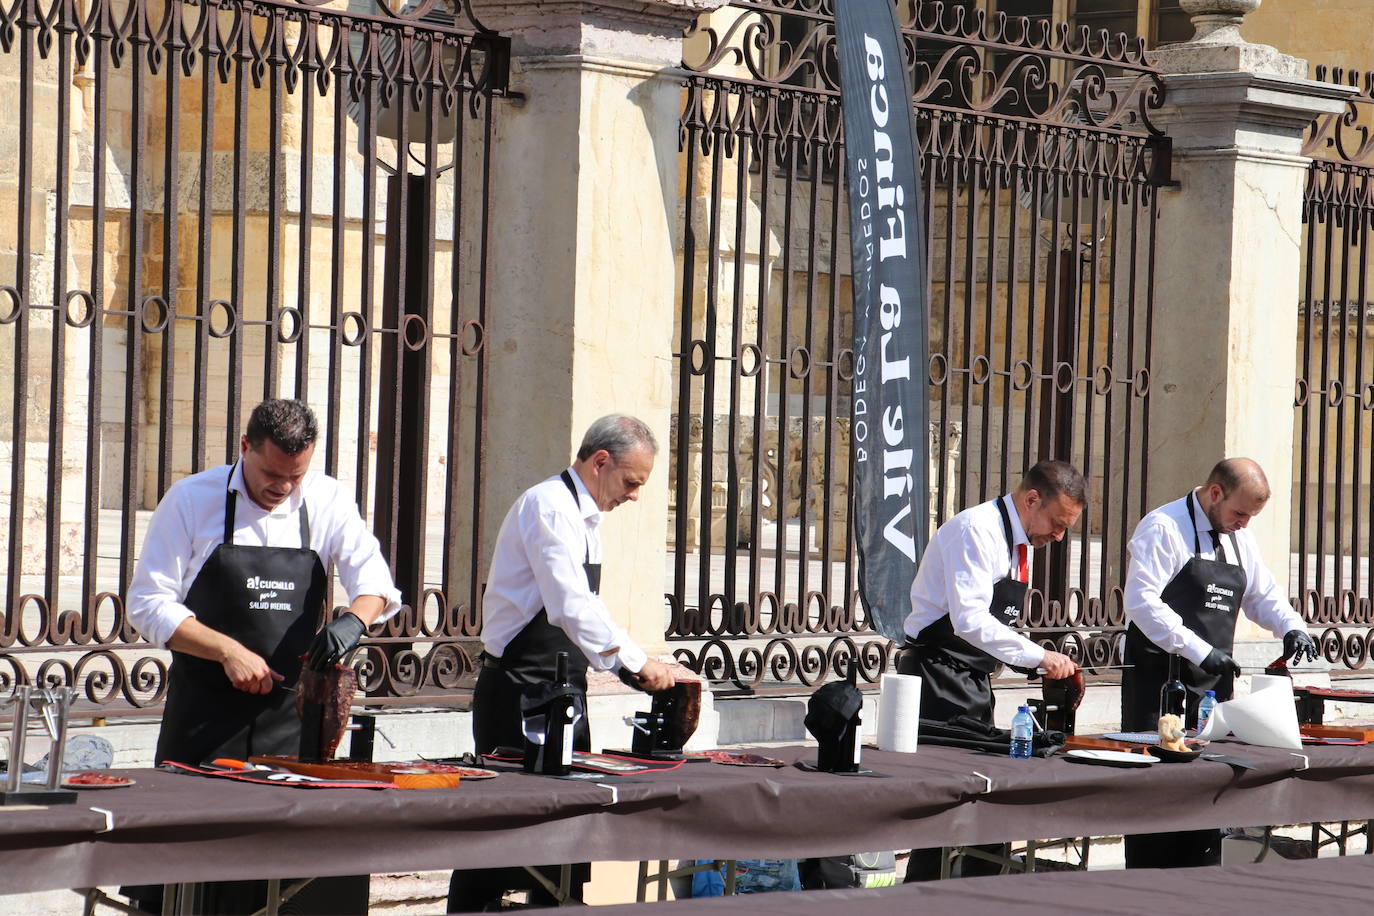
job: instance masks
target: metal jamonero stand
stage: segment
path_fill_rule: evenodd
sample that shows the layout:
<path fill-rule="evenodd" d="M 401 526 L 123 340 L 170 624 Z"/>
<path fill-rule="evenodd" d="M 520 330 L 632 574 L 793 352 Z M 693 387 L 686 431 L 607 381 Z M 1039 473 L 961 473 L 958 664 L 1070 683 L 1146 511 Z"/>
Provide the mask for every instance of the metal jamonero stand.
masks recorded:
<path fill-rule="evenodd" d="M 16 687 L 12 696 L 3 702 L 13 707 L 13 720 L 5 788 L 0 804 L 26 804 L 49 805 L 75 802 L 77 792 L 60 787 L 67 733 L 68 713 L 76 698 L 76 691 L 71 687 L 43 688 L 24 685 Z M 22 779 L 29 725 L 32 720 L 40 720 L 50 739 L 46 780 L 41 784 L 24 783 Z"/>

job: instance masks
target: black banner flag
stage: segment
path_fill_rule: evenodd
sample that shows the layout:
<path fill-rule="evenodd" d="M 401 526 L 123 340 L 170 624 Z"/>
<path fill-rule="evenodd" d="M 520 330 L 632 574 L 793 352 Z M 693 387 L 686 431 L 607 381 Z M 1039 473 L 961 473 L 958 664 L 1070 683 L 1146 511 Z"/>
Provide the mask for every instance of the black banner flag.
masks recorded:
<path fill-rule="evenodd" d="M 910 85 L 892 0 L 835 0 L 836 26 L 847 164 L 854 311 L 853 330 L 854 373 L 851 436 L 860 596 L 871 620 L 882 634 L 900 643 L 916 566 L 928 540 L 928 295 L 923 214 Z"/>

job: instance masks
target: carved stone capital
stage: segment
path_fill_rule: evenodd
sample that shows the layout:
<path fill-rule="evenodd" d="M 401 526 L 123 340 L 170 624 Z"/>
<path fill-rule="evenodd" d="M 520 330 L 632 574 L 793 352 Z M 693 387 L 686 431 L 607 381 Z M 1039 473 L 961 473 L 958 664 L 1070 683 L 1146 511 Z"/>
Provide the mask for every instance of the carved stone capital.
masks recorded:
<path fill-rule="evenodd" d="M 1238 31 L 1244 16 L 1258 9 L 1263 0 L 1180 0 L 1180 7 L 1190 15 L 1196 31 L 1190 43 L 1207 42 L 1211 43 L 1234 44 L 1244 42 Z"/>
<path fill-rule="evenodd" d="M 700 15 L 721 7 L 727 0 L 468 0 L 475 15 L 483 25 L 511 38 L 513 53 L 518 56 L 539 56 L 569 54 L 637 60 L 673 67 L 680 62 L 682 32 Z"/>

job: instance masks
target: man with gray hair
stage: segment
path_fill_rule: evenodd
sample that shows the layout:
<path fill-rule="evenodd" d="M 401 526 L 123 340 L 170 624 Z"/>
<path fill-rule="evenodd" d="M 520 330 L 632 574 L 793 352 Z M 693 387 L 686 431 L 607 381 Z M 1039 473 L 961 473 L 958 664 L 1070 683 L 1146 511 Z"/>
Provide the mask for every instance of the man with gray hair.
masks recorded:
<path fill-rule="evenodd" d="M 597 529 L 604 513 L 635 499 L 651 473 L 658 446 L 648 425 L 632 417 L 615 414 L 597 419 L 587 430 L 573 465 L 522 493 L 508 512 L 498 533 L 483 601 L 483 667 L 473 695 L 473 729 L 477 753 L 489 753 L 498 747 L 521 747 L 523 740 L 520 702 L 525 687 L 554 680 L 557 653 L 568 653 L 570 681 L 585 692 L 587 668 L 627 671 L 637 685 L 650 692 L 666 689 L 675 683 L 669 667 L 646 654 L 614 620 L 600 596 L 601 546 Z M 532 901 L 555 906 L 557 902 L 542 889 L 531 887 L 519 868 L 455 872 L 450 887 L 449 912 L 479 911 L 497 905 L 506 889 L 530 888 Z M 590 751 L 590 735 L 584 715 L 575 727 L 574 749 Z M 579 898 L 585 867 L 575 869 L 573 896 Z"/>

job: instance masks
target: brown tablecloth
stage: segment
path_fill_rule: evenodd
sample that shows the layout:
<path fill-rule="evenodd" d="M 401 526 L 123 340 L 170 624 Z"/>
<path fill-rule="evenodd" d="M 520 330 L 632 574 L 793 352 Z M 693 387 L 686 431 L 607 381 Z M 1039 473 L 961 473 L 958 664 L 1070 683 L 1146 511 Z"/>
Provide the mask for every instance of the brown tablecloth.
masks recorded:
<path fill-rule="evenodd" d="M 1373 909 L 1374 856 L 1350 857 L 1171 870 L 1107 871 L 997 876 L 915 884 L 882 889 L 753 894 L 724 898 L 598 907 L 597 916 L 675 916 L 807 916 L 811 914 L 842 914 L 846 916 L 886 916 L 913 912 L 925 916 L 959 916 L 1049 914 L 1060 916 L 1211 914 L 1319 913 L 1323 916 L 1365 915 Z"/>
<path fill-rule="evenodd" d="M 1207 760 L 1126 770 L 1074 764 L 1060 758 L 1021 760 L 951 748 L 924 747 L 914 756 L 866 750 L 864 762 L 890 779 L 690 763 L 675 771 L 629 780 L 570 781 L 513 773 L 444 790 L 308 790 L 254 785 L 150 770 L 129 771 L 137 786 L 81 793 L 77 805 L 28 810 L 0 807 L 0 893 L 104 884 L 239 879 L 580 861 L 685 858 L 797 857 L 922 846 L 1374 817 L 1374 747 L 1316 747 L 1302 753 L 1222 743 L 1219 749 L 1253 760 L 1257 769 L 1244 772 Z M 814 747 L 765 750 L 785 761 L 814 757 Z"/>

